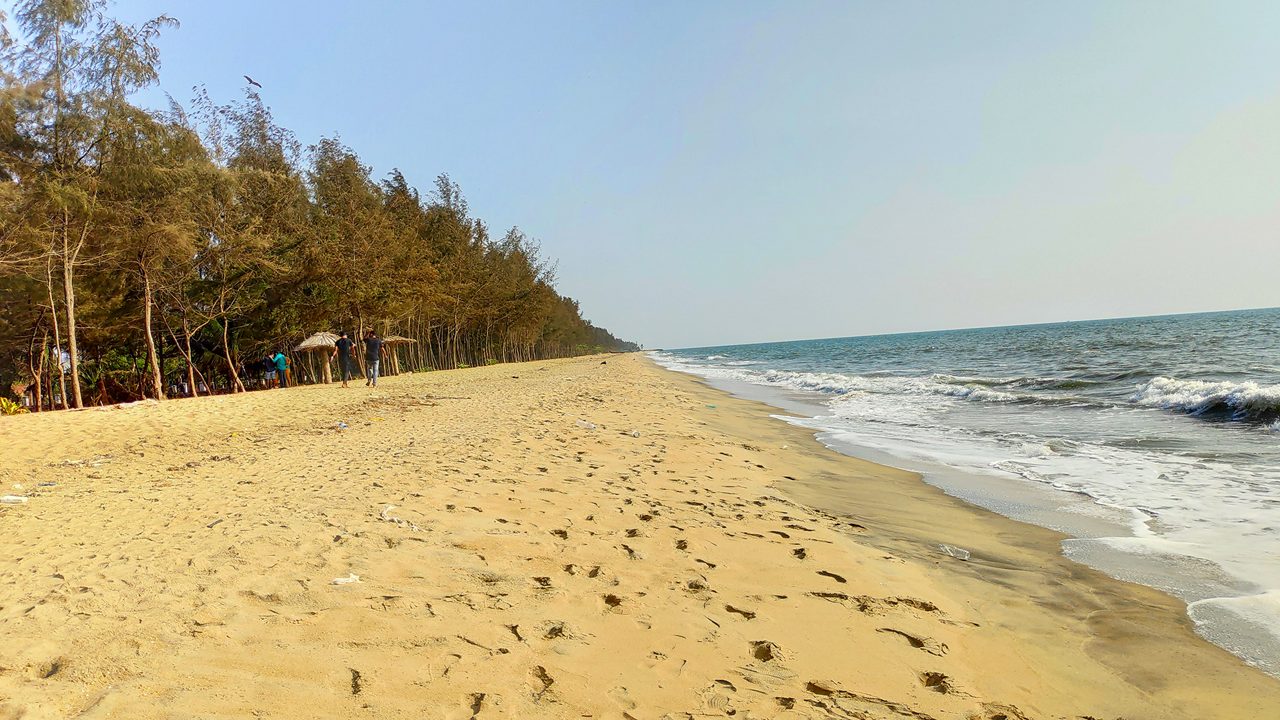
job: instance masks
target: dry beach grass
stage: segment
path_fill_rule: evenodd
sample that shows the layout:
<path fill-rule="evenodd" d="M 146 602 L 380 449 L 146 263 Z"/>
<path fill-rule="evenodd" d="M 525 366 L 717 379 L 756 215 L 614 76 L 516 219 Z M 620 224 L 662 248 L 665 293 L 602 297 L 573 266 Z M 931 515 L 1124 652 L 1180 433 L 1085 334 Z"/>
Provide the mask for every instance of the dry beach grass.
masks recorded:
<path fill-rule="evenodd" d="M 1280 716 L 1280 684 L 1194 636 L 1177 603 L 1153 591 L 1110 580 L 1057 557 L 1055 534 L 964 506 L 905 473 L 832 453 L 758 404 L 735 400 L 633 355 L 509 365 L 389 378 L 377 390 L 333 385 L 0 421 L 4 491 L 26 494 L 30 502 L 0 509 L 0 718 L 368 717 L 373 718 L 954 718 L 1262 718 Z M 975 552 L 969 563 L 938 554 L 937 542 L 954 542 Z"/>

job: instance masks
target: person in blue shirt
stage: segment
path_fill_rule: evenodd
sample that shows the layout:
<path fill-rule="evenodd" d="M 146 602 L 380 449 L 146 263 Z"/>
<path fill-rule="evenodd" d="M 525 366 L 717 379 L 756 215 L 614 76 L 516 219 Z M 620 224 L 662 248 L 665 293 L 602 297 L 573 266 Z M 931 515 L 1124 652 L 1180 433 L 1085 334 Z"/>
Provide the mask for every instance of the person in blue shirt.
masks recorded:
<path fill-rule="evenodd" d="M 289 367 L 288 360 L 284 353 L 279 351 L 271 358 L 275 365 L 277 372 L 278 388 L 284 388 L 288 387 L 288 383 L 287 372 Z"/>

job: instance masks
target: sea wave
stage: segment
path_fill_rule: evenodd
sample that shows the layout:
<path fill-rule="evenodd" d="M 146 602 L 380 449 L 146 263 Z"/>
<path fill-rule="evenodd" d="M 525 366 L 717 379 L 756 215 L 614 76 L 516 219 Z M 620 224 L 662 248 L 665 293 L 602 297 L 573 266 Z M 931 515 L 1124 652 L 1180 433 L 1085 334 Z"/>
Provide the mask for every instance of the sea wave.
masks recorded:
<path fill-rule="evenodd" d="M 793 371 L 761 366 L 761 361 L 729 359 L 725 356 L 708 356 L 721 359 L 715 362 L 664 353 L 653 356 L 671 368 L 711 377 L 834 396 L 837 405 L 853 396 L 870 395 L 924 396 L 945 397 L 981 403 L 1110 408 L 1126 405 L 1167 410 L 1211 420 L 1234 420 L 1260 424 L 1270 431 L 1280 431 L 1280 385 L 1266 385 L 1250 381 L 1188 380 L 1165 376 L 1152 377 L 1139 371 L 1098 375 L 1104 379 L 1026 375 L 996 376 L 939 373 L 916 375 Z M 1111 384 L 1112 378 L 1148 379 L 1127 392 Z"/>
<path fill-rule="evenodd" d="M 1160 376 L 1152 379 L 1138 388 L 1129 400 L 1139 405 L 1181 412 L 1196 416 L 1265 422 L 1280 420 L 1280 385 L 1261 385 L 1255 382 L 1237 382 L 1186 380 Z"/>
<path fill-rule="evenodd" d="M 655 359 L 670 368 L 714 378 L 737 381 L 833 396 L 866 395 L 934 396 L 986 403 L 1012 403 L 1066 405 L 1098 404 L 1095 400 L 1064 394 L 1055 395 L 1034 391 L 1075 389 L 1089 384 L 1069 379 L 1033 377 L 1000 377 L 994 378 L 940 374 L 924 376 L 904 376 L 877 372 L 862 374 L 810 372 L 755 367 L 760 361 L 734 361 L 710 364 L 668 353 L 652 353 Z"/>

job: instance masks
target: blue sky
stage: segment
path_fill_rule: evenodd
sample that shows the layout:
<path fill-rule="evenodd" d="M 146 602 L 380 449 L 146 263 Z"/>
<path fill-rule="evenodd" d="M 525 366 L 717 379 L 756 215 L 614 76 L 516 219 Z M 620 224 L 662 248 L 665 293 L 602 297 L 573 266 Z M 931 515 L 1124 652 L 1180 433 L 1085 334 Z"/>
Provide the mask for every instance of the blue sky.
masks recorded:
<path fill-rule="evenodd" d="M 497 232 L 518 224 L 558 261 L 559 288 L 580 300 L 588 318 L 649 347 L 672 347 L 1280 305 L 1280 42 L 1280 3 L 1128 2 L 1093 3 L 953 2 L 454 2 L 444 3 L 126 0 L 113 12 L 134 22 L 164 11 L 183 23 L 163 38 L 162 90 L 185 102 L 200 83 L 220 102 L 235 99 L 251 74 L 279 120 L 306 144 L 337 134 L 382 176 L 396 166 L 423 190 L 443 171 L 460 183 L 474 211 Z"/>

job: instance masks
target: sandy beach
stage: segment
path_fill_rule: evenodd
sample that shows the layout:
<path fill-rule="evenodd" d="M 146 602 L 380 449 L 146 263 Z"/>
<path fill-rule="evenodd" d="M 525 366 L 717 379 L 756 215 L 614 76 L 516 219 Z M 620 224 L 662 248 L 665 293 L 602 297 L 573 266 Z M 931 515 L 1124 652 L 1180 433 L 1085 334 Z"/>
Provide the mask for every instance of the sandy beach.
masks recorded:
<path fill-rule="evenodd" d="M 89 718 L 680 718 L 1147 719 L 1280 717 L 1280 683 L 1196 636 L 1180 603 L 1156 591 L 1116 581 L 1059 556 L 1060 535 L 963 504 L 907 473 L 834 453 L 763 405 L 734 398 L 629 354 L 386 377 L 379 388 L 322 386 L 0 419 L 0 492 L 28 497 L 26 504 L 0 506 L 0 719 Z M 942 542 L 970 550 L 967 562 L 940 553 Z"/>

